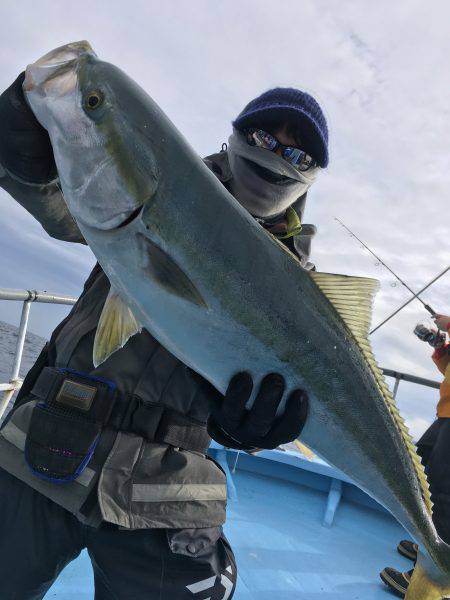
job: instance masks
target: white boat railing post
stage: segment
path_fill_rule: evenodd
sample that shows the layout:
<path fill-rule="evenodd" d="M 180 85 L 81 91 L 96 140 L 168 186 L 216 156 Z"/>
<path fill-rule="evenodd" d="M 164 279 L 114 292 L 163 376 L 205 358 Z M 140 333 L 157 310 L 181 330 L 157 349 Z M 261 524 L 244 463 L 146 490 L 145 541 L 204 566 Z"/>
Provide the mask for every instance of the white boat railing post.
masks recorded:
<path fill-rule="evenodd" d="M 4 392 L 3 396 L 0 403 L 0 421 L 9 403 L 17 388 L 16 387 L 9 384 Z M 2 388 L 5 389 L 6 385 Z"/>
<path fill-rule="evenodd" d="M 23 302 L 19 329 L 13 366 L 9 383 L 12 386 L 10 390 L 5 391 L 0 406 L 0 419 L 1 419 L 15 391 L 20 385 L 22 380 L 19 377 L 21 363 L 26 335 L 31 304 L 33 300 L 32 293 L 30 293 L 30 298 Z"/>
<path fill-rule="evenodd" d="M 76 298 L 65 296 L 48 294 L 47 292 L 40 292 L 32 290 L 16 290 L 0 288 L 0 300 L 22 301 L 23 303 L 14 359 L 11 373 L 9 383 L 0 383 L 0 391 L 4 392 L 3 396 L 0 402 L 0 421 L 4 413 L 16 390 L 20 388 L 22 384 L 22 380 L 19 376 L 27 330 L 30 310 L 32 302 L 38 302 L 56 304 L 72 305 L 76 302 Z"/>

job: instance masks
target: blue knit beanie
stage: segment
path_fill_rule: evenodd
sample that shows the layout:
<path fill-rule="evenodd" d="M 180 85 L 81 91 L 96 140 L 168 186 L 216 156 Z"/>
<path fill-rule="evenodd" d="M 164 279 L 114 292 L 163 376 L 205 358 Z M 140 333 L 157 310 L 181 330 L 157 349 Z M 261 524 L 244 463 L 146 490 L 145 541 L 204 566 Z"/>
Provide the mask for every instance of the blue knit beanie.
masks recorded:
<path fill-rule="evenodd" d="M 242 111 L 232 123 L 235 128 L 241 131 L 253 126 L 258 126 L 259 122 L 268 117 L 272 118 L 280 115 L 280 121 L 287 116 L 296 125 L 305 141 L 305 150 L 310 152 L 319 165 L 324 168 L 328 165 L 328 130 L 325 117 L 317 101 L 309 94 L 293 88 L 275 88 L 265 92 L 258 97 L 248 103 Z"/>

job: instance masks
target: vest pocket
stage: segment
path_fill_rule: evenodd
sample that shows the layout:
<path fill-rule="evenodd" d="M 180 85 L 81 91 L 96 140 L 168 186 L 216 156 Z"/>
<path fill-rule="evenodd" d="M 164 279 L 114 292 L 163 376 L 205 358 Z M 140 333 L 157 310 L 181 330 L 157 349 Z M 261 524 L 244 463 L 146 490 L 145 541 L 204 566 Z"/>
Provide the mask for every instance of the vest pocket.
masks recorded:
<path fill-rule="evenodd" d="M 200 453 L 181 450 L 168 445 L 145 441 L 142 437 L 119 432 L 114 445 L 102 470 L 99 483 L 99 503 L 103 518 L 122 527 L 132 529 L 160 528 L 179 529 L 191 529 L 215 527 L 222 525 L 225 520 L 226 496 L 226 479 L 222 471 L 210 460 Z"/>
<path fill-rule="evenodd" d="M 172 553 L 196 558 L 209 552 L 214 547 L 221 536 L 222 532 L 222 527 L 208 527 L 210 528 L 184 529 L 167 529 L 166 533 L 169 546 Z"/>
<path fill-rule="evenodd" d="M 25 445 L 25 460 L 34 474 L 41 478 L 54 483 L 62 483 L 74 481 L 84 470 L 91 459 L 100 436 L 101 424 L 56 412 L 39 403 L 33 410 Z"/>

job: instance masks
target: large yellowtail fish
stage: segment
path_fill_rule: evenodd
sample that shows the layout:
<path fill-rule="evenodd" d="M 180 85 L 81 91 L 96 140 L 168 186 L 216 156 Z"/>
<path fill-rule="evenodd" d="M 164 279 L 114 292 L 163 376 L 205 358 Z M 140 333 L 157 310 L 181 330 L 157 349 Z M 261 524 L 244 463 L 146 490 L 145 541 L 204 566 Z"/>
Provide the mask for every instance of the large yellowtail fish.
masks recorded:
<path fill-rule="evenodd" d="M 224 392 L 231 375 L 246 368 L 257 384 L 267 372 L 280 372 L 286 380 L 286 396 L 294 387 L 303 386 L 310 396 L 310 411 L 302 438 L 309 447 L 348 476 L 386 507 L 420 544 L 420 557 L 407 596 L 407 600 L 440 600 L 450 593 L 450 548 L 439 538 L 432 521 L 432 506 L 425 476 L 409 434 L 373 356 L 368 337 L 372 299 L 378 284 L 370 279 L 303 271 L 297 259 L 250 216 L 208 170 L 154 101 L 119 68 L 98 59 L 88 42 L 78 42 L 54 50 L 27 68 L 24 90 L 35 115 L 50 134 L 65 201 L 84 236 L 113 285 L 97 331 L 95 362 L 103 361 L 143 325 L 170 351 Z"/>

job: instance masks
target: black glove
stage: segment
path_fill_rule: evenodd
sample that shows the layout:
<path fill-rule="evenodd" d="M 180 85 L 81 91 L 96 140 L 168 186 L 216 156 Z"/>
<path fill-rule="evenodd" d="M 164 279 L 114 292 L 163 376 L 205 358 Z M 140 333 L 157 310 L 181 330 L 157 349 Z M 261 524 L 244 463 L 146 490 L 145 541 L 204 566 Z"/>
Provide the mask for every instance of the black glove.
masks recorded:
<path fill-rule="evenodd" d="M 211 386 L 211 393 L 213 397 L 214 406 L 207 423 L 208 434 L 217 442 L 227 447 L 248 450 L 257 448 L 266 449 L 272 449 L 284 443 L 292 441 L 298 437 L 306 421 L 308 409 L 308 398 L 306 392 L 299 389 L 295 390 L 289 395 L 284 412 L 280 416 L 276 416 L 277 409 L 282 399 L 285 386 L 283 377 L 275 373 L 269 374 L 263 379 L 252 407 L 247 409 L 246 404 L 251 395 L 253 384 L 251 376 L 246 372 L 236 374 L 231 380 L 224 397 Z"/>
<path fill-rule="evenodd" d="M 24 80 L 24 73 L 21 73 L 15 81 L 0 97 L 0 163 L 11 174 L 28 183 L 45 184 L 56 178 L 57 172 L 49 136 L 46 130 L 40 125 L 26 101 L 22 89 L 22 84 Z"/>

